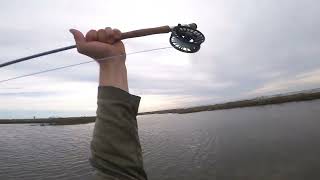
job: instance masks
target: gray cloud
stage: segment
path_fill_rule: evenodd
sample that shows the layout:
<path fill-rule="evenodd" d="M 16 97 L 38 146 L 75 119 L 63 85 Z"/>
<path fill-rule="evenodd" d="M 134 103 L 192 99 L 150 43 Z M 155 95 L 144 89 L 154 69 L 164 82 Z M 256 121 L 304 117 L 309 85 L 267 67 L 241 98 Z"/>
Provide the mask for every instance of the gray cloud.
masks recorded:
<path fill-rule="evenodd" d="M 123 14 L 116 14 L 122 2 L 113 2 L 114 8 L 107 7 L 108 11 L 103 7 L 104 2 L 100 1 L 87 5 L 75 4 L 71 2 L 59 1 L 55 3 L 30 1 L 24 6 L 18 5 L 16 1 L 1 2 L 2 7 L 0 31 L 3 36 L 0 41 L 0 62 L 11 59 L 54 48 L 73 44 L 73 40 L 67 30 L 71 27 L 78 27 L 84 31 L 94 28 L 101 28 L 108 24 L 129 29 L 168 24 L 196 22 L 199 28 L 206 36 L 206 41 L 198 53 L 186 56 L 173 50 L 169 50 L 128 56 L 129 86 L 135 92 L 142 96 L 147 95 L 189 96 L 200 100 L 179 105 L 184 106 L 212 103 L 225 100 L 245 98 L 255 91 L 275 82 L 288 82 L 292 83 L 300 75 L 318 70 L 320 66 L 320 19 L 320 2 L 313 0 L 277 0 L 244 0 L 240 1 L 234 0 L 201 0 L 196 3 L 190 0 L 183 3 L 179 1 L 170 2 L 160 1 L 156 3 L 158 8 L 152 3 L 147 3 L 139 9 L 124 7 Z M 73 50 L 9 67 L 0 71 L 0 79 L 13 76 L 89 60 L 85 57 L 77 54 Z M 36 77 L 48 78 L 48 87 L 51 81 L 97 82 L 97 66 L 92 63 L 86 65 L 40 75 Z M 169 46 L 167 35 L 158 36 L 125 41 L 129 52 L 161 47 Z M 319 81 L 305 81 L 305 83 L 283 87 L 282 91 L 291 91 L 319 87 Z M 270 94 L 281 92 L 276 89 L 270 90 Z M 22 83 L 23 79 L 15 81 L 14 85 Z M 26 16 L 24 12 L 32 12 Z M 171 13 L 163 14 L 164 10 Z M 99 17 L 111 17 L 107 19 Z M 102 5 L 97 8 L 96 4 Z M 59 7 L 55 5 L 61 3 Z"/>
<path fill-rule="evenodd" d="M 230 90 L 230 95 L 237 94 L 241 97 L 241 93 L 254 89 L 279 78 L 290 79 L 294 75 L 312 71 L 318 68 L 320 64 L 318 60 L 320 53 L 320 35 L 317 33 L 320 29 L 320 21 L 318 20 L 320 3 L 316 1 L 261 1 L 257 2 L 249 1 L 241 1 L 241 3 L 236 3 L 237 6 L 232 6 L 229 11 L 229 22 L 231 25 L 218 37 L 213 34 L 208 33 L 206 44 L 200 53 L 194 56 L 194 67 L 203 72 L 207 72 L 209 77 L 214 77 L 222 81 L 224 80 L 236 82 L 237 86 Z M 267 76 L 272 74 L 276 76 Z"/>

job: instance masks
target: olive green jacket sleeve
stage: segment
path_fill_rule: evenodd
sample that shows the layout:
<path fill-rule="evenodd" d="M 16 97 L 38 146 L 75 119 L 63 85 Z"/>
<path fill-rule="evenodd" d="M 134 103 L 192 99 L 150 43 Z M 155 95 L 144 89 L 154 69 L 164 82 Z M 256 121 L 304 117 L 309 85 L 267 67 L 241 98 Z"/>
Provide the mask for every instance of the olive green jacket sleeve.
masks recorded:
<path fill-rule="evenodd" d="M 143 165 L 141 146 L 139 140 L 137 122 L 136 118 L 140 101 L 140 97 L 131 94 L 118 88 L 107 86 L 100 86 L 98 89 L 98 102 L 97 115 L 93 134 L 93 138 L 91 142 L 91 156 L 90 161 L 92 166 L 96 168 L 96 171 L 94 175 L 94 179 L 99 180 L 148 180 L 144 170 Z"/>

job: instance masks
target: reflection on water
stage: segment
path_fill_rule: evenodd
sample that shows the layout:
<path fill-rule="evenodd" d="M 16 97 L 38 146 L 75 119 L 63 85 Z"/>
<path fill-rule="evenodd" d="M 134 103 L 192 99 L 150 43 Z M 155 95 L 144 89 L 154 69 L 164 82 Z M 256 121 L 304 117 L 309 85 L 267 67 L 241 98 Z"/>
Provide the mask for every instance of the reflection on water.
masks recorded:
<path fill-rule="evenodd" d="M 138 120 L 140 137 L 144 153 L 145 167 L 150 180 L 203 179 L 237 179 L 241 180 L 262 179 L 288 179 L 292 180 L 299 179 L 317 179 L 320 175 L 320 159 L 319 155 L 320 149 L 320 101 L 311 101 L 279 105 L 207 112 L 179 115 L 158 115 L 140 116 Z M 93 171 L 88 162 L 89 152 L 89 145 L 93 128 L 93 124 L 85 125 L 61 126 L 0 125 L 0 179 L 34 180 L 39 179 L 88 179 Z"/>

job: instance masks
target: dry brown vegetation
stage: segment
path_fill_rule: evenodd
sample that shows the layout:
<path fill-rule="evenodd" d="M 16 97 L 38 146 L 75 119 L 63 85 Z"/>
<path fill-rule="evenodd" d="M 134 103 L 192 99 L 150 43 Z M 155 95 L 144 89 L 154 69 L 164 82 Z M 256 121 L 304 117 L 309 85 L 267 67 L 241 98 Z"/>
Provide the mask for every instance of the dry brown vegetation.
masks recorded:
<path fill-rule="evenodd" d="M 153 114 L 177 113 L 180 114 L 187 113 L 191 113 L 205 111 L 209 111 L 225 109 L 239 108 L 243 107 L 260 106 L 274 104 L 278 104 L 291 102 L 306 101 L 311 100 L 320 99 L 320 92 L 315 92 L 311 93 L 300 93 L 288 95 L 282 95 L 270 97 L 260 97 L 252 99 L 235 101 L 231 102 L 224 103 L 212 105 L 202 106 L 187 108 L 173 109 L 157 111 L 147 112 L 140 113 L 140 115 Z"/>

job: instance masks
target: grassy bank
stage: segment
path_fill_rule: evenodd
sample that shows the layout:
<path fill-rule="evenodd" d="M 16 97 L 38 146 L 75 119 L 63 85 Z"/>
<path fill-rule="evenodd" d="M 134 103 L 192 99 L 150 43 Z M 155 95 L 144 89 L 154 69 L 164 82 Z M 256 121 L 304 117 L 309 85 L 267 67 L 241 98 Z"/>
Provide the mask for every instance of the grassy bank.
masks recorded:
<path fill-rule="evenodd" d="M 320 92 L 312 92 L 308 93 L 301 93 L 286 95 L 277 96 L 269 97 L 260 97 L 252 99 L 242 100 L 224 103 L 219 104 L 202 106 L 187 108 L 172 109 L 166 110 L 147 112 L 140 113 L 140 115 L 155 114 L 177 113 L 178 114 L 191 113 L 205 111 L 210 111 L 226 109 L 239 108 L 246 107 L 259 106 L 275 104 L 279 104 L 291 102 L 308 101 L 313 100 L 320 99 Z"/>
<path fill-rule="evenodd" d="M 139 115 L 158 114 L 175 113 L 179 114 L 190 113 L 205 111 L 211 111 L 225 109 L 239 108 L 244 107 L 261 106 L 265 105 L 286 103 L 291 102 L 306 101 L 320 99 L 320 91 L 315 92 L 309 91 L 311 92 L 292 93 L 288 95 L 280 95 L 268 97 L 260 97 L 252 99 L 243 100 L 230 102 L 211 105 L 201 106 L 188 108 L 184 108 L 164 110 L 159 111 L 145 112 L 139 113 Z M 67 125 L 80 124 L 91 123 L 95 121 L 95 117 L 70 117 L 66 118 L 54 118 L 32 119 L 0 119 L 0 124 L 13 124 L 34 123 L 40 123 L 40 125 Z"/>
<path fill-rule="evenodd" d="M 32 124 L 49 125 L 66 125 L 83 124 L 95 122 L 95 117 L 68 117 L 66 118 L 50 118 L 32 119 L 4 119 L 0 120 L 0 124 Z"/>

